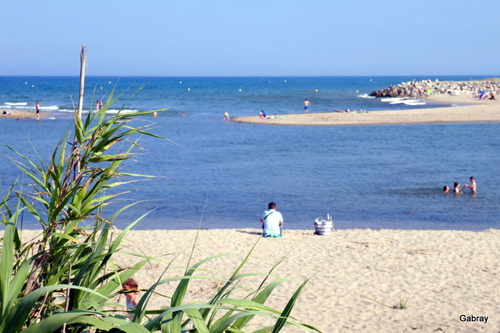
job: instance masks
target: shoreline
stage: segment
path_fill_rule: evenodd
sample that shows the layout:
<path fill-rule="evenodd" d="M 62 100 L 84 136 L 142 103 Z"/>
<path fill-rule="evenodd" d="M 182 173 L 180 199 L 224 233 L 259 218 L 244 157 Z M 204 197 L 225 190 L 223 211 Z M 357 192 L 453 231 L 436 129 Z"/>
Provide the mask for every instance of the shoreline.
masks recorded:
<path fill-rule="evenodd" d="M 282 310 L 289 298 L 304 279 L 311 278 L 305 287 L 291 314 L 300 322 L 310 324 L 324 332 L 457 332 L 500 331 L 500 306 L 497 301 L 500 297 L 499 263 L 497 259 L 500 254 L 499 229 L 490 229 L 480 232 L 445 230 L 348 229 L 335 231 L 329 236 L 314 236 L 312 230 L 285 230 L 285 237 L 280 239 L 262 238 L 260 228 L 225 230 L 200 230 L 191 265 L 210 256 L 226 253 L 232 254 L 205 263 L 195 275 L 228 278 L 257 241 L 255 249 L 241 273 L 267 273 L 278 260 L 284 259 L 273 272 L 273 279 L 284 277 L 292 279 L 279 287 L 265 304 Z M 126 252 L 142 253 L 161 259 L 148 264 L 134 276 L 141 289 L 150 287 L 161 275 L 165 267 L 173 260 L 173 266 L 168 272 L 169 276 L 185 270 L 198 230 L 131 230 L 121 248 Z M 211 297 L 218 284 L 215 280 L 198 279 L 191 282 L 185 299 L 191 303 Z M 245 295 L 262 280 L 257 277 L 248 277 L 242 281 L 240 292 Z M 119 265 L 130 266 L 141 259 L 122 253 L 114 261 Z M 152 309 L 167 305 L 168 301 L 155 295 L 147 307 Z M 465 322 L 460 320 L 462 315 L 489 317 L 487 322 Z M 176 283 L 162 285 L 157 291 L 162 294 L 171 295 Z M 255 330 L 264 327 L 265 319 L 258 318 L 251 329 Z M 23 231 L 23 239 L 36 236 L 37 232 Z M 303 332 L 292 327 L 287 327 L 285 332 Z M 407 302 L 404 309 L 397 308 L 402 302 Z M 124 300 L 119 298 L 118 303 L 123 304 Z"/>
<path fill-rule="evenodd" d="M 276 114 L 275 118 L 265 119 L 261 119 L 257 116 L 245 116 L 232 118 L 231 121 L 239 123 L 245 123 L 275 125 L 296 125 L 319 126 L 339 126 L 362 125 L 382 125 L 405 124 L 453 123 L 496 122 L 500 122 L 500 101 L 496 100 L 479 100 L 475 99 L 469 94 L 455 96 L 437 95 L 432 95 L 426 98 L 426 100 L 443 104 L 459 104 L 462 106 L 455 106 L 431 108 L 408 109 L 404 110 L 370 111 L 367 113 L 337 113 L 333 112 L 315 113 Z"/>

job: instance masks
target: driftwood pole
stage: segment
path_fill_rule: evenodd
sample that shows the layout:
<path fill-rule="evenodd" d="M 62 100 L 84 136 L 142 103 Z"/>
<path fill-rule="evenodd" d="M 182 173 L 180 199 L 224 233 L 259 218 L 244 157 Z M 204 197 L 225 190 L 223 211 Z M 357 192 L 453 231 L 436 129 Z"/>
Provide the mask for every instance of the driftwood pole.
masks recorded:
<path fill-rule="evenodd" d="M 78 116 L 81 120 L 81 117 L 83 106 L 84 91 L 85 77 L 85 73 L 86 59 L 85 54 L 86 50 L 84 45 L 82 45 L 82 50 L 80 56 L 81 63 L 80 70 L 80 88 L 78 104 Z"/>

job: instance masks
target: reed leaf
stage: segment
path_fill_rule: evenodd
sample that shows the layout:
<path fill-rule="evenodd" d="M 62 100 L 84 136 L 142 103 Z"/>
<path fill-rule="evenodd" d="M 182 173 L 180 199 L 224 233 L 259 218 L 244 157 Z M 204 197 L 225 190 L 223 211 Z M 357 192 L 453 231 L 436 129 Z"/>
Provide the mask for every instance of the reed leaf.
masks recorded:
<path fill-rule="evenodd" d="M 79 324 L 79 326 L 83 326 L 94 327 L 101 330 L 106 331 L 113 329 L 112 325 L 94 317 L 98 313 L 89 311 L 69 311 L 62 313 L 57 313 L 26 329 L 22 332 L 27 333 L 55 332 L 59 329 L 65 324 L 71 325 L 72 324 Z"/>
<path fill-rule="evenodd" d="M 288 318 L 300 294 L 302 290 L 305 286 L 308 283 L 309 279 L 306 279 L 299 287 L 295 292 L 288 302 L 281 314 L 274 327 L 272 333 L 276 333 L 280 331 L 288 321 Z"/>

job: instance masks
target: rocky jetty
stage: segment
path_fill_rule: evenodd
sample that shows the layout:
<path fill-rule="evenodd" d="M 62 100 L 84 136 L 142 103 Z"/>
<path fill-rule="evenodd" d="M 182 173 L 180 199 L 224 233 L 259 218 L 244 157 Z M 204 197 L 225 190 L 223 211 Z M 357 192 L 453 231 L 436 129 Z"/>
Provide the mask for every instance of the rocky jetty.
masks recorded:
<path fill-rule="evenodd" d="M 492 92 L 498 95 L 500 92 L 500 79 L 496 79 L 475 81 L 438 81 L 437 79 L 434 81 L 430 80 L 414 81 L 404 82 L 398 85 L 372 92 L 369 96 L 382 97 L 397 97 L 418 96 L 422 96 L 433 93 L 436 94 L 449 94 L 453 95 L 464 94 L 476 94 L 480 91 L 485 91 Z"/>

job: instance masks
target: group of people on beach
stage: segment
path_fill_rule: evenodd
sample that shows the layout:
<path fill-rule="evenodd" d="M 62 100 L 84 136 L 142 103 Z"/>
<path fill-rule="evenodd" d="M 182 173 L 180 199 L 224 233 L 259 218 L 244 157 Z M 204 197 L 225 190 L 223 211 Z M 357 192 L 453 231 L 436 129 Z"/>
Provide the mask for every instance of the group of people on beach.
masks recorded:
<path fill-rule="evenodd" d="M 309 109 L 309 106 L 312 104 L 306 98 L 304 101 L 304 106 L 303 111 L 304 113 L 308 113 Z M 267 115 L 266 114 L 264 110 L 262 110 L 261 112 L 260 110 L 259 118 L 262 119 L 268 119 L 273 118 L 272 116 L 270 117 Z"/>
<path fill-rule="evenodd" d="M 455 182 L 454 184 L 453 193 L 456 194 L 464 193 L 464 190 L 468 188 L 470 189 L 472 194 L 476 194 L 477 192 L 477 185 L 474 177 L 472 175 L 470 178 L 470 185 L 466 184 L 462 187 L 460 187 L 460 183 L 459 182 Z M 443 189 L 443 193 L 451 193 L 451 190 L 449 186 L 444 186 Z"/>

